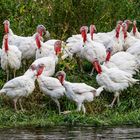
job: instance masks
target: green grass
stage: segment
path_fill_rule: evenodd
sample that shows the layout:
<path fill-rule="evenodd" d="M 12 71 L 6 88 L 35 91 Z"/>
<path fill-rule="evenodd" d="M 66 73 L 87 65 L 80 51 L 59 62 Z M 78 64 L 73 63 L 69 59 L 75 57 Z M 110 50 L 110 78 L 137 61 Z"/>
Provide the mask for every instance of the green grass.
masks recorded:
<path fill-rule="evenodd" d="M 111 31 L 115 26 L 117 20 L 132 19 L 137 19 L 138 23 L 137 26 L 140 27 L 139 20 L 140 11 L 139 8 L 140 4 L 138 0 L 111 0 L 113 1 L 105 0 L 52 0 L 54 1 L 46 0 L 36 0 L 36 3 L 32 0 L 25 1 L 21 0 L 1 0 L 0 3 L 0 44 L 2 44 L 2 38 L 4 33 L 3 24 L 4 19 L 10 19 L 11 27 L 15 34 L 24 36 L 31 35 L 35 32 L 36 26 L 39 24 L 43 24 L 51 34 L 51 38 L 55 38 L 65 40 L 73 34 L 79 33 L 79 28 L 83 25 L 89 25 L 94 23 L 96 25 L 98 32 Z M 139 85 L 136 85 L 130 88 L 129 88 L 122 93 L 120 97 L 121 102 L 119 106 L 116 105 L 113 109 L 106 108 L 106 105 L 110 104 L 113 98 L 113 94 L 104 91 L 101 96 L 97 98 L 91 103 L 86 103 L 87 114 L 84 116 L 80 113 L 74 113 L 66 115 L 58 115 L 56 104 L 51 100 L 43 94 L 39 92 L 38 85 L 33 93 L 29 97 L 24 99 L 23 104 L 26 112 L 15 113 L 13 107 L 12 101 L 7 97 L 0 97 L 0 127 L 27 126 L 42 126 L 65 125 L 92 125 L 96 126 L 107 125 L 112 125 L 133 124 L 140 125 L 140 100 L 140 89 Z M 87 75 L 90 73 L 91 67 L 90 63 L 84 62 L 84 67 L 85 73 L 81 73 L 79 72 L 75 61 L 66 60 L 58 65 L 56 71 L 60 70 L 64 70 L 67 74 L 67 80 L 73 82 L 84 82 L 96 88 L 99 86 L 96 82 L 96 73 L 91 77 Z M 62 111 L 67 110 L 74 110 L 76 107 L 76 105 L 65 97 L 60 100 L 60 102 Z M 0 70 L 0 87 L 2 87 L 6 80 L 6 75 L 4 71 Z M 140 79 L 140 74 L 137 74 L 135 78 Z M 22 75 L 22 68 L 18 73 L 18 75 Z"/>
<path fill-rule="evenodd" d="M 100 113 L 94 114 L 89 114 L 83 115 L 80 113 L 72 113 L 65 115 L 59 115 L 55 112 L 48 110 L 42 110 L 35 111 L 35 112 L 31 110 L 32 111 L 20 112 L 16 113 L 10 108 L 1 108 L 0 111 L 0 128 L 17 127 L 46 127 L 44 126 L 50 127 L 62 125 L 89 126 L 108 126 L 127 125 L 135 125 L 139 126 L 140 124 L 140 109 L 139 109 L 132 111 L 128 111 L 127 113 L 117 112 L 116 110 L 112 109 L 107 109 L 104 113 L 98 114 Z"/>
<path fill-rule="evenodd" d="M 56 105 L 51 99 L 40 92 L 37 84 L 35 91 L 28 97 L 23 100 L 23 105 L 26 111 L 21 113 L 20 108 L 17 114 L 14 110 L 12 100 L 7 97 L 0 97 L 0 128 L 7 127 L 19 127 L 24 126 L 22 127 L 31 126 L 49 126 L 51 127 L 57 125 L 75 125 L 104 126 L 127 125 L 125 124 L 132 125 L 140 125 L 140 90 L 139 85 L 134 85 L 133 87 L 129 88 L 122 93 L 120 97 L 121 101 L 119 105 L 115 105 L 114 108 L 109 108 L 105 106 L 110 104 L 113 98 L 113 94 L 105 91 L 91 103 L 85 103 L 87 111 L 86 115 L 83 115 L 82 112 L 75 112 L 65 115 L 64 114 L 58 115 L 58 110 Z M 67 74 L 67 80 L 74 82 L 84 82 L 94 87 L 98 87 L 95 77 L 96 77 L 96 72 L 91 78 L 88 74 L 90 71 L 91 65 L 84 61 L 84 66 L 85 74 L 81 73 L 77 70 L 77 66 L 74 61 L 65 60 L 67 61 L 62 62 L 58 65 L 57 70 L 64 70 Z M 61 109 L 62 111 L 69 110 L 75 110 L 76 108 L 75 103 L 69 100 L 65 97 L 60 99 Z M 136 78 L 140 79 L 140 75 L 136 74 Z M 3 83 L 0 85 L 3 85 L 4 81 Z"/>

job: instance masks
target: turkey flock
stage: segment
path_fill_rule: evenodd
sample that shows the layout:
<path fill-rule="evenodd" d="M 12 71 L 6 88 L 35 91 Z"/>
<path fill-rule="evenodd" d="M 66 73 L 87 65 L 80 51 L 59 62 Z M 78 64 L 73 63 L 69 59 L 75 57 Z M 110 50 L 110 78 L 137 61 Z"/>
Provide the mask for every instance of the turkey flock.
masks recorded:
<path fill-rule="evenodd" d="M 1 68 L 6 72 L 7 76 L 7 81 L 4 85 L 2 89 L 0 90 L 0 94 L 8 96 L 13 100 L 14 106 L 15 111 L 18 111 L 17 102 L 19 102 L 20 107 L 23 112 L 24 110 L 22 104 L 22 98 L 27 96 L 33 92 L 36 86 L 34 81 L 37 81 L 39 86 L 40 91 L 51 98 L 56 104 L 58 108 L 59 114 L 62 114 L 59 99 L 65 95 L 69 99 L 75 102 L 77 106 L 76 111 L 82 111 L 85 115 L 86 109 L 84 105 L 84 101 L 92 102 L 95 97 L 100 95 L 103 90 L 114 93 L 114 98 L 109 107 L 113 107 L 116 100 L 119 104 L 119 96 L 122 91 L 135 84 L 139 83 L 139 79 L 132 78 L 135 74 L 139 72 L 140 66 L 140 34 L 138 31 L 135 19 L 132 23 L 130 20 L 118 21 L 116 27 L 111 32 L 101 33 L 102 32 L 96 33 L 96 29 L 95 25 L 90 25 L 90 27 L 84 26 L 80 27 L 80 34 L 73 35 L 66 40 L 65 42 L 60 40 L 55 39 L 51 39 L 45 42 L 44 43 L 43 35 L 49 36 L 49 33 L 43 25 L 37 25 L 36 33 L 31 36 L 26 37 L 15 35 L 10 27 L 10 23 L 7 19 L 4 22 L 4 28 L 5 34 L 3 38 L 2 48 L 0 51 L 1 64 Z M 96 71 L 97 73 L 96 80 L 99 86 L 97 89 L 84 83 L 72 83 L 66 80 L 66 73 L 63 71 L 59 71 L 55 73 L 56 66 L 59 61 L 66 59 L 67 58 L 72 58 L 76 59 L 78 65 L 81 72 L 83 72 L 83 67 L 82 62 L 84 59 L 91 63 L 92 65 L 90 76 Z M 30 59 L 34 60 L 28 69 L 24 69 L 24 75 L 16 77 L 16 71 L 22 67 L 26 68 L 28 63 Z M 127 32 L 130 24 L 134 24 L 133 25 L 131 32 Z M 11 69 L 13 74 L 12 79 L 10 77 L 10 73 Z M 61 53 L 61 59 L 59 58 Z"/>

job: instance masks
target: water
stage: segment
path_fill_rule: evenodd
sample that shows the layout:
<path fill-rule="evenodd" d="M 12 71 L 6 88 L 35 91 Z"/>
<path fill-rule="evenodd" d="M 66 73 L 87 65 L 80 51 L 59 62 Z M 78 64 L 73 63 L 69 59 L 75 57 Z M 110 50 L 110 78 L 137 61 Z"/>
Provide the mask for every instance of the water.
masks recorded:
<path fill-rule="evenodd" d="M 136 140 L 140 140 L 140 128 L 132 127 L 124 127 L 110 128 L 102 127 L 104 128 L 86 127 L 56 127 L 52 128 L 35 128 L 13 129 L 0 129 L 0 140 L 123 140 L 127 139 L 127 140 L 131 139 Z"/>

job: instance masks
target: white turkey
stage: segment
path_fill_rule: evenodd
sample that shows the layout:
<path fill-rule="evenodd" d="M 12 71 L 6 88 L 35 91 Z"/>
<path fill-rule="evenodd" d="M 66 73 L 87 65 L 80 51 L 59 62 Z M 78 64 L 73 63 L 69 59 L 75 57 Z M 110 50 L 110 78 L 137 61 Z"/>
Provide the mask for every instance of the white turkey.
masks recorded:
<path fill-rule="evenodd" d="M 115 27 L 114 35 L 113 33 L 110 41 L 106 47 L 106 49 L 114 47 L 113 48 L 113 50 L 111 54 L 113 55 L 114 54 L 117 52 L 124 50 L 123 49 L 122 36 L 123 32 L 122 34 L 122 28 L 120 24 L 117 24 L 116 29 Z"/>
<path fill-rule="evenodd" d="M 95 35 L 95 31 L 97 31 L 95 25 L 91 24 L 93 25 L 90 25 L 90 33 L 87 34 L 87 39 L 90 40 L 90 39 L 96 42 L 98 42 L 104 45 L 105 46 L 107 46 L 110 41 L 112 40 L 112 36 L 116 33 L 116 29 L 114 29 L 110 32 L 102 33 L 96 33 Z M 79 34 L 75 35 L 72 35 L 72 37 L 69 37 L 66 41 L 66 42 L 71 44 L 83 41 L 82 36 Z M 122 25 L 123 22 L 122 21 L 118 21 L 117 24 L 118 25 Z"/>
<path fill-rule="evenodd" d="M 90 33 L 87 34 L 86 37 L 88 40 L 92 40 L 96 42 L 100 43 L 106 46 L 108 43 L 109 41 L 110 43 L 111 37 L 105 33 L 99 33 L 95 34 L 96 29 L 95 25 L 90 25 Z M 83 42 L 83 38 L 82 38 L 81 34 L 76 34 L 78 35 L 72 35 L 72 37 L 69 37 L 66 41 L 69 45 L 69 43 L 72 44 L 80 42 Z M 85 27 L 87 26 L 82 26 Z"/>
<path fill-rule="evenodd" d="M 127 52 L 135 56 L 138 63 L 139 69 L 140 67 L 140 42 L 136 42 L 138 43 L 135 43 L 132 47 L 128 48 L 126 52 Z"/>
<path fill-rule="evenodd" d="M 43 43 L 46 45 L 51 49 L 52 49 L 57 41 L 60 42 L 61 42 L 61 54 L 63 51 L 63 49 L 66 45 L 67 44 L 63 41 L 56 39 L 49 39 L 51 40 L 47 40 L 47 41 Z"/>
<path fill-rule="evenodd" d="M 114 41 L 115 40 L 119 40 L 119 36 L 120 26 L 121 26 L 123 22 L 122 21 L 118 21 L 115 29 L 111 30 L 113 31 L 102 33 L 104 32 L 100 32 L 96 34 L 94 34 L 95 29 L 96 31 L 95 25 L 90 25 L 90 32 L 91 38 L 93 41 L 101 43 L 106 47 L 110 44 L 110 41 L 113 45 Z M 112 43 L 112 39 L 113 37 L 113 41 Z"/>
<path fill-rule="evenodd" d="M 8 38 L 9 40 L 8 35 L 5 35 L 3 38 L 2 52 L 1 55 L 1 65 L 2 69 L 6 71 L 7 75 L 7 82 L 9 79 L 9 70 L 12 69 L 14 74 L 14 78 L 16 74 L 16 70 L 18 70 L 20 68 L 21 64 L 21 59 L 22 53 L 20 51 L 17 47 L 13 45 L 9 45 L 8 40 Z"/>
<path fill-rule="evenodd" d="M 27 97 L 28 95 L 32 93 L 35 88 L 35 84 L 36 74 L 37 74 L 35 69 L 33 69 L 33 72 L 27 75 L 20 76 L 13 79 L 9 81 L 5 84 L 4 85 L 2 89 L 0 90 L 0 94 L 3 95 L 3 94 L 9 96 L 11 99 L 12 97 L 12 99 L 14 103 L 14 107 L 15 111 L 18 111 L 17 106 L 17 101 L 19 101 L 19 104 L 22 111 L 23 111 L 23 109 L 21 101 L 23 97 Z"/>
<path fill-rule="evenodd" d="M 36 33 L 32 36 L 25 37 L 21 36 L 15 35 L 11 29 L 10 28 L 10 22 L 7 20 L 5 20 L 4 23 L 5 33 L 9 34 L 8 35 L 9 41 L 8 41 L 10 45 L 16 45 L 18 48 L 22 53 L 22 58 L 23 60 L 27 60 L 35 57 L 36 48 L 37 48 L 35 40 Z M 42 25 L 38 25 L 37 27 L 37 31 L 41 36 L 44 33 L 46 33 L 46 28 Z"/>
<path fill-rule="evenodd" d="M 55 73 L 55 69 L 56 65 L 58 62 L 58 57 L 61 51 L 61 49 L 59 44 L 58 42 L 57 44 L 58 40 L 54 46 L 55 53 L 54 51 L 54 53 L 50 53 L 48 57 L 43 57 L 36 60 L 31 64 L 37 66 L 40 64 L 44 64 L 45 66 L 45 68 L 43 72 L 43 75 L 47 76 L 51 76 Z M 25 72 L 25 75 L 31 72 L 29 69 Z"/>
<path fill-rule="evenodd" d="M 112 50 L 115 48 L 111 47 L 113 48 L 108 48 L 107 51 L 107 55 L 105 63 L 104 61 L 104 66 L 106 66 L 108 68 L 119 68 L 119 69 L 129 73 L 133 75 L 133 74 L 137 74 L 135 73 L 137 72 L 139 67 L 138 66 L 137 60 L 135 56 L 127 52 L 123 52 L 122 50 L 122 52 L 118 52 L 115 54 L 111 56 Z"/>
<path fill-rule="evenodd" d="M 76 43 L 69 43 L 67 44 L 68 48 L 65 49 L 64 53 L 65 53 L 62 57 L 62 59 L 64 59 L 68 56 L 73 56 L 75 53 L 78 57 L 83 58 L 87 60 L 91 63 L 93 63 L 93 60 L 96 58 L 98 58 L 100 62 L 104 62 L 106 57 L 106 51 L 105 46 L 100 43 L 92 41 L 90 37 L 88 40 L 87 36 L 88 28 L 87 26 L 82 26 L 80 29 L 81 34 L 82 38 L 82 40 Z M 79 61 L 78 62 L 80 66 L 80 70 L 82 67 L 81 68 L 81 63 L 79 63 Z M 93 71 L 92 69 L 90 76 L 91 74 L 92 76 Z"/>
<path fill-rule="evenodd" d="M 125 23 L 122 24 L 123 40 L 123 46 L 124 50 L 126 50 L 131 47 L 137 45 L 135 44 L 139 45 L 140 44 L 140 40 L 135 38 L 136 37 L 129 35 L 131 34 L 127 32 L 128 25 Z"/>
<path fill-rule="evenodd" d="M 44 68 L 43 75 L 46 76 L 50 76 L 54 75 L 55 71 L 56 64 L 57 64 L 56 60 L 53 59 L 53 57 L 44 57 L 40 58 L 34 61 L 31 65 L 32 66 L 33 65 L 37 67 L 39 64 L 44 64 L 45 66 L 45 70 Z M 32 73 L 32 72 L 29 68 L 24 74 L 24 75 L 28 75 L 28 74 Z"/>
<path fill-rule="evenodd" d="M 44 44 L 41 40 L 41 36 L 38 34 L 37 33 L 35 39 L 36 37 L 36 43 L 37 47 L 36 52 L 36 59 L 49 56 L 49 54 L 54 52 L 53 47 L 52 50 L 49 49 L 47 45 Z"/>
<path fill-rule="evenodd" d="M 65 92 L 65 88 L 63 87 L 58 79 L 51 77 L 49 77 L 42 75 L 41 74 L 44 68 L 45 68 L 44 65 L 40 64 L 38 67 L 37 81 L 39 85 L 40 90 L 46 95 L 50 97 L 57 105 L 58 106 L 59 114 L 61 113 L 60 105 L 59 100 L 63 95 L 64 97 Z"/>
<path fill-rule="evenodd" d="M 48 45 L 46 44 L 41 41 L 40 36 L 38 33 L 36 36 L 36 42 L 38 49 L 37 47 L 36 54 L 36 59 L 44 57 L 46 57 L 53 54 L 58 55 L 58 53 L 61 53 L 61 46 L 62 42 L 60 40 L 54 41 L 56 42 L 52 45 L 54 46 Z"/>
<path fill-rule="evenodd" d="M 118 33 L 120 32 L 116 32 L 116 28 L 111 31 L 106 33 L 110 36 L 110 37 L 114 35 L 115 34 L 116 34 L 116 38 L 120 35 Z M 123 22 L 124 21 L 121 20 L 117 21 L 116 26 L 116 27 L 120 25 L 121 26 Z M 118 29 L 118 31 L 119 31 L 119 30 Z"/>
<path fill-rule="evenodd" d="M 130 34 L 131 35 L 138 39 L 140 39 L 140 34 L 137 28 L 136 24 L 136 20 L 133 21 L 133 26 L 131 31 Z"/>
<path fill-rule="evenodd" d="M 89 102 L 93 101 L 93 100 L 95 97 L 100 95 L 100 94 L 103 90 L 104 86 L 102 86 L 97 89 L 94 88 L 84 83 L 72 83 L 65 80 L 66 76 L 66 73 L 64 71 L 60 71 L 56 73 L 56 76 L 64 87 L 66 91 L 66 95 L 69 99 L 74 101 L 75 103 L 76 101 L 77 107 L 77 111 L 81 111 L 82 110 L 84 114 L 86 113 L 86 109 L 84 105 L 85 100 L 86 101 Z"/>
<path fill-rule="evenodd" d="M 106 57 L 106 51 L 105 46 L 100 43 L 92 41 L 93 40 L 88 40 L 87 37 L 87 29 L 84 25 L 83 27 L 81 27 L 80 31 L 83 38 L 83 46 L 81 50 L 81 57 L 86 59 L 87 60 L 92 64 L 93 64 L 93 60 L 96 58 L 98 58 L 100 62 L 104 62 Z M 90 75 L 92 75 L 93 71 L 93 68 L 92 70 Z"/>
<path fill-rule="evenodd" d="M 139 80 L 133 78 L 132 75 L 133 74 L 128 73 L 117 68 L 108 68 L 102 65 L 102 66 L 100 65 L 98 60 L 96 59 L 94 60 L 94 65 L 97 72 L 98 72 L 98 76 L 97 74 L 96 79 L 97 81 L 100 86 L 104 86 L 104 87 L 107 91 L 115 93 L 114 94 L 114 98 L 112 102 L 112 103 L 108 106 L 113 107 L 114 104 L 117 98 L 118 104 L 119 102 L 119 96 L 121 92 L 139 81 Z"/>

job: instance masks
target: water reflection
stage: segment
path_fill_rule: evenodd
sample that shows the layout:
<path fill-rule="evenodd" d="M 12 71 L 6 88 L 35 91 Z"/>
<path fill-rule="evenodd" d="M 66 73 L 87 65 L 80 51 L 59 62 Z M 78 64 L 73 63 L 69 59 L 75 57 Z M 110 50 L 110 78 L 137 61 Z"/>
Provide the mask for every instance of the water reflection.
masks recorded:
<path fill-rule="evenodd" d="M 114 140 L 119 139 L 123 140 L 127 139 L 140 140 L 140 128 L 132 127 L 126 127 L 108 128 L 102 127 L 104 128 L 86 127 L 55 127 L 53 128 L 37 128 L 19 129 L 0 129 L 0 140 Z"/>

